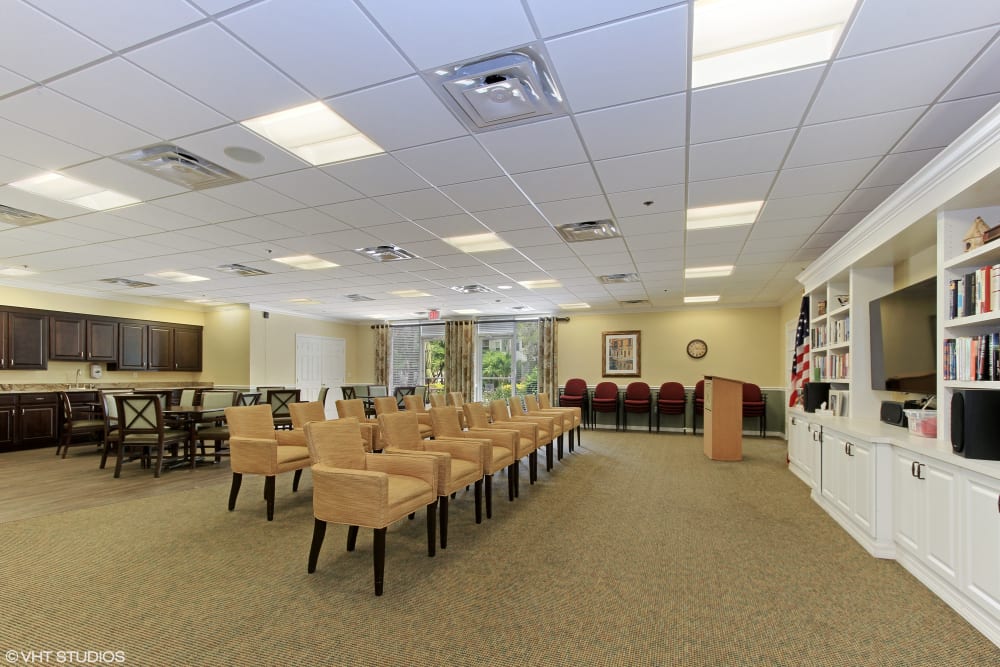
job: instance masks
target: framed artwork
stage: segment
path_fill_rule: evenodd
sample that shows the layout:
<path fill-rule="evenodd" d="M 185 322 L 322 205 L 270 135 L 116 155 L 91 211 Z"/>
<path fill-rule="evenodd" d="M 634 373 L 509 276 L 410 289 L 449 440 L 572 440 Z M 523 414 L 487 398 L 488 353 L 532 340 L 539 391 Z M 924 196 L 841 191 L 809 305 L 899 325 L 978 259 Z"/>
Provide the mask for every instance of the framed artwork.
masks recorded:
<path fill-rule="evenodd" d="M 603 340 L 602 351 L 602 368 L 604 377 L 637 377 L 641 376 L 640 353 L 640 331 L 619 331 L 617 332 L 605 332 L 601 335 Z"/>

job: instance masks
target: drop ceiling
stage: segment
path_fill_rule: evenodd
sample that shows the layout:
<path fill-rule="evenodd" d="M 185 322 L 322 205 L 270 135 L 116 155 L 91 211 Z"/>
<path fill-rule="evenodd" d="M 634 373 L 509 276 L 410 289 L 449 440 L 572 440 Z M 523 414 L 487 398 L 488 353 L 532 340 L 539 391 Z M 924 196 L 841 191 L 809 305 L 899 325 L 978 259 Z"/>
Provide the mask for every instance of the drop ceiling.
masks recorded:
<path fill-rule="evenodd" d="M 0 222 L 0 267 L 27 267 L 33 275 L 0 278 L 5 286 L 204 309 L 188 300 L 206 300 L 338 320 L 411 319 L 431 309 L 491 315 L 564 312 L 560 305 L 589 304 L 589 312 L 639 312 L 684 308 L 684 296 L 721 295 L 714 307 L 774 306 L 796 293 L 795 276 L 1000 100 L 1000 3 L 971 0 L 860 0 L 830 62 L 699 89 L 690 89 L 691 2 L 524 0 L 404 2 L 385 0 L 161 0 L 148 4 L 126 0 L 0 0 L 6 35 L 0 43 L 0 205 L 52 218 L 30 226 Z M 526 46 L 542 56 L 564 99 L 560 113 L 498 127 L 470 128 L 436 87 L 429 73 Z M 386 150 L 384 154 L 316 167 L 246 129 L 240 121 L 321 100 Z M 195 190 L 126 166 L 112 156 L 163 143 L 181 147 L 246 179 L 229 185 Z M 133 206 L 98 212 L 21 191 L 9 184 L 52 171 L 142 200 Z M 753 225 L 686 231 L 685 209 L 755 200 L 765 201 Z M 622 237 L 568 244 L 554 229 L 561 224 L 612 219 Z M 494 232 L 510 248 L 465 254 L 442 239 Z M 417 258 L 378 264 L 355 250 L 395 244 Z M 305 253 L 336 264 L 334 268 L 303 270 L 271 260 Z M 729 277 L 684 279 L 685 268 L 734 265 Z M 150 275 L 170 271 L 208 278 L 197 282 L 173 282 Z M 233 263 L 268 274 L 245 277 L 218 268 Z M 637 281 L 604 283 L 600 276 L 636 273 Z M 139 289 L 105 281 L 113 277 L 153 284 Z M 463 294 L 452 287 L 482 284 L 489 290 Z M 529 290 L 529 280 L 560 286 Z M 400 297 L 404 289 L 427 296 Z"/>

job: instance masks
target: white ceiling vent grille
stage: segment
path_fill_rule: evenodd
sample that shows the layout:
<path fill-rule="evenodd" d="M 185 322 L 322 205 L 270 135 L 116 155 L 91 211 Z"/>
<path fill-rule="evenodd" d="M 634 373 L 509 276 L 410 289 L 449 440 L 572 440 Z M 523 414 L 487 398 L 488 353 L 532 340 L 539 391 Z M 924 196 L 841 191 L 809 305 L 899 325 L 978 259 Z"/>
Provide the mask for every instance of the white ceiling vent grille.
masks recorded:
<path fill-rule="evenodd" d="M 609 219 L 562 224 L 556 227 L 556 231 L 568 242 L 577 242 L 618 238 L 621 234 L 613 221 Z"/>
<path fill-rule="evenodd" d="M 362 302 L 373 301 L 376 299 L 360 294 L 347 294 L 346 298 L 354 302 Z"/>
<path fill-rule="evenodd" d="M 470 128 L 474 130 L 489 128 L 508 123 L 565 113 L 564 102 L 539 53 L 530 46 L 500 54 L 481 60 L 436 70 L 426 76 L 438 81 L 446 92 L 445 100 L 462 111 L 460 116 L 471 122 Z"/>
<path fill-rule="evenodd" d="M 0 204 L 0 222 L 20 226 L 28 226 L 51 221 L 54 219 L 44 215 L 31 212 Z"/>
<path fill-rule="evenodd" d="M 151 283 L 123 278 L 110 278 L 106 279 L 101 279 L 102 282 L 119 285 L 131 288 L 139 288 L 156 286 L 155 284 Z"/>
<path fill-rule="evenodd" d="M 465 294 L 490 293 L 494 292 L 489 288 L 480 284 L 470 284 L 472 285 L 457 286 L 453 286 L 449 289 Z"/>
<path fill-rule="evenodd" d="M 624 306 L 637 306 L 639 305 L 644 306 L 649 305 L 649 301 L 646 299 L 632 299 L 630 300 L 626 300 L 620 301 L 620 304 Z"/>
<path fill-rule="evenodd" d="M 215 267 L 219 271 L 230 273 L 246 277 L 265 275 L 269 275 L 269 272 L 240 264 L 228 264 Z"/>
<path fill-rule="evenodd" d="M 418 256 L 395 245 L 381 245 L 372 247 L 357 249 L 354 251 L 377 262 L 387 262 L 413 259 Z"/>
<path fill-rule="evenodd" d="M 175 145 L 167 144 L 159 144 L 115 156 L 115 159 L 146 172 L 182 186 L 197 190 L 211 188 L 240 182 L 245 180 L 242 176 L 210 161 L 200 157 Z"/>
<path fill-rule="evenodd" d="M 635 273 L 622 273 L 618 274 L 611 274 L 599 276 L 600 281 L 605 284 L 615 284 L 635 282 L 639 282 L 639 276 Z"/>

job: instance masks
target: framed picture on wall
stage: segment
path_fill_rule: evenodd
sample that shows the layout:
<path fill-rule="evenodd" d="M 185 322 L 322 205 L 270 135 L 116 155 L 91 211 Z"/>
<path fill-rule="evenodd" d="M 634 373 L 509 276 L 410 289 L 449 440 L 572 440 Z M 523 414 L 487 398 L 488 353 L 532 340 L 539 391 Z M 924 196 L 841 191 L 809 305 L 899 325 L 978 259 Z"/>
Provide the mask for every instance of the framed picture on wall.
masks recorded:
<path fill-rule="evenodd" d="M 602 368 L 604 377 L 637 377 L 641 376 L 640 353 L 640 331 L 620 331 L 616 332 L 602 332 Z"/>

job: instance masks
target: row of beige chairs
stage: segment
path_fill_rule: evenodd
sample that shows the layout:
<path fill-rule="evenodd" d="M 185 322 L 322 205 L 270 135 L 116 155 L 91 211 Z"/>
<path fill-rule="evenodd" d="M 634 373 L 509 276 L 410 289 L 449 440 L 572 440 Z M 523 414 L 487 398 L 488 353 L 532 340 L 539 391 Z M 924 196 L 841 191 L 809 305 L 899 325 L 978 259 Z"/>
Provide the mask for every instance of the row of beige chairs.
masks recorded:
<path fill-rule="evenodd" d="M 375 423 L 356 415 L 357 405 L 349 401 L 337 401 L 339 419 L 327 421 L 321 402 L 291 404 L 292 431 L 276 431 L 267 406 L 227 408 L 233 478 L 228 509 L 234 510 L 243 474 L 264 474 L 268 521 L 273 519 L 275 475 L 294 470 L 293 491 L 297 490 L 302 469 L 310 465 L 313 475 L 314 532 L 307 571 L 314 573 L 328 522 L 349 525 L 347 549 L 353 551 L 359 526 L 374 529 L 374 572 L 376 596 L 383 594 L 385 535 L 389 525 L 425 506 L 427 510 L 428 553 L 435 555 L 435 525 L 440 527 L 440 547 L 447 548 L 449 498 L 463 488 L 474 487 L 476 524 L 482 522 L 482 496 L 485 489 L 487 519 L 492 517 L 492 477 L 506 468 L 508 475 L 508 497 L 511 502 L 517 497 L 519 460 L 528 457 L 531 484 L 537 480 L 537 449 L 547 445 L 551 462 L 552 443 L 565 431 L 580 427 L 581 415 L 578 408 L 539 409 L 536 414 L 499 414 L 499 404 L 491 405 L 492 421 L 481 403 L 462 404 L 461 411 L 471 428 L 463 431 L 456 406 L 426 408 L 422 405 L 400 412 L 391 397 L 395 411 L 387 406 Z M 420 428 L 423 414 L 429 418 L 433 440 L 426 439 Z"/>

